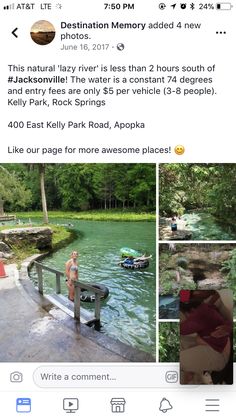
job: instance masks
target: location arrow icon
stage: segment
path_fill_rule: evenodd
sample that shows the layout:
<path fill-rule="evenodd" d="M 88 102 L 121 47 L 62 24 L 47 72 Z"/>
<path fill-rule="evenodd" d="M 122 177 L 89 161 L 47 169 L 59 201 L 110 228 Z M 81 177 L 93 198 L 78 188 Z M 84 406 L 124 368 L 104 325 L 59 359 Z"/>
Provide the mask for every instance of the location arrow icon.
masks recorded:
<path fill-rule="evenodd" d="M 19 28 L 15 28 L 12 32 L 12 33 L 14 36 L 14 37 L 18 38 L 18 34 L 17 36 L 16 32 L 18 29 Z"/>

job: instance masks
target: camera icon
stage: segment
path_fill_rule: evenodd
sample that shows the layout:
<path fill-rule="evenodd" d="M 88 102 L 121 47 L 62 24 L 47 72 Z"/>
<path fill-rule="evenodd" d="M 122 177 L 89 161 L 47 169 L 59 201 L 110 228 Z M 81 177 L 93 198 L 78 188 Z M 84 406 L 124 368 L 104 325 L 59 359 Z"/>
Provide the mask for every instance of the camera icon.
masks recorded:
<path fill-rule="evenodd" d="M 11 373 L 10 376 L 10 381 L 12 382 L 19 383 L 23 381 L 23 374 L 21 372 L 15 371 Z"/>

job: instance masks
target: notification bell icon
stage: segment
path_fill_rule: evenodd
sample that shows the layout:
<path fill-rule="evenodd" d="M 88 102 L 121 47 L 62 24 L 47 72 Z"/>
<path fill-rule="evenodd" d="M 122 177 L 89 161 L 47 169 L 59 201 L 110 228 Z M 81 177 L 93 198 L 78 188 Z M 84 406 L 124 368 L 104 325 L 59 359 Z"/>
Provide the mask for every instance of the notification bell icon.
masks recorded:
<path fill-rule="evenodd" d="M 165 413 L 169 410 L 173 408 L 173 407 L 169 401 L 170 400 L 168 400 L 165 398 L 163 398 L 160 403 L 160 405 L 159 410 L 164 413 Z"/>

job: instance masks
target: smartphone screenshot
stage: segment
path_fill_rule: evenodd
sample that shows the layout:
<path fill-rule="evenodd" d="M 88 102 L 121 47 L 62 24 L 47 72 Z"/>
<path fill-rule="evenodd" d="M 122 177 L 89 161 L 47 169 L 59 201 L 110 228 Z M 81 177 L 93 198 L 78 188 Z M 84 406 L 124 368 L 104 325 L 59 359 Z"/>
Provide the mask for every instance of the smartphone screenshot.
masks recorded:
<path fill-rule="evenodd" d="M 160 1 L 51 0 L 47 2 L 2 2 L 0 9 L 0 26 L 2 35 L 0 121 L 0 410 L 3 419 L 30 418 L 34 419 L 79 417 L 83 419 L 123 417 L 128 419 L 181 418 L 233 418 L 236 388 L 234 369 L 236 321 L 236 217 L 235 74 L 235 26 L 236 8 L 234 2 Z"/>

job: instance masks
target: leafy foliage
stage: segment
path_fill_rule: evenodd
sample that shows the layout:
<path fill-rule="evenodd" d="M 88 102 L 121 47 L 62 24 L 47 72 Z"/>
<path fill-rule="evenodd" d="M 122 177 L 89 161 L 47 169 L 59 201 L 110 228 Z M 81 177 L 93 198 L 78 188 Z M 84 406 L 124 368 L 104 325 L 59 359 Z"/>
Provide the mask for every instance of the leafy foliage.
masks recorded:
<path fill-rule="evenodd" d="M 47 200 L 47 205 L 49 210 L 77 211 L 85 211 L 95 209 L 131 209 L 139 211 L 150 211 L 155 210 L 156 196 L 156 175 L 155 164 L 143 164 L 45 164 L 45 185 Z M 28 171 L 26 165 L 20 164 L 6 164 L 5 167 L 11 175 L 17 176 L 24 188 L 31 191 L 31 200 L 28 210 L 37 210 L 41 208 L 40 185 L 37 171 Z M 10 210 L 16 210 L 16 205 L 12 201 L 9 205 Z"/>
<path fill-rule="evenodd" d="M 170 323 L 164 322 L 166 323 L 159 323 L 159 361 L 162 362 L 179 362 L 179 324 L 174 322 Z"/>
<path fill-rule="evenodd" d="M 155 212 L 135 212 L 131 209 L 121 210 L 117 210 L 113 209 L 111 210 L 96 210 L 75 212 L 67 211 L 49 211 L 49 217 L 52 218 L 63 219 L 68 218 L 72 220 L 102 221 L 154 221 L 156 220 L 156 216 Z M 39 211 L 28 211 L 26 212 L 22 212 L 16 213 L 18 218 L 42 218 L 42 213 Z"/>
<path fill-rule="evenodd" d="M 234 358 L 234 362 L 236 362 L 236 323 L 234 323 L 233 328 L 233 350 Z"/>
<path fill-rule="evenodd" d="M 160 294 L 163 295 L 171 294 L 172 295 L 178 296 L 181 289 L 196 289 L 197 286 L 195 282 L 192 281 L 192 273 L 188 269 L 188 259 L 184 257 L 177 257 L 175 265 L 170 264 L 170 258 L 171 254 L 169 251 L 161 250 L 160 252 L 159 259 L 160 273 L 159 277 L 160 285 Z M 177 278 L 181 278 L 180 282 Z"/>
<path fill-rule="evenodd" d="M 2 165 L 0 167 L 0 214 L 4 212 L 4 207 L 13 207 L 18 210 L 21 208 L 26 208 L 29 203 L 31 199 L 31 193 L 27 186 L 23 184 L 18 178 L 14 172 L 13 173 L 9 171 Z"/>
<path fill-rule="evenodd" d="M 222 266 L 221 271 L 223 272 L 227 272 L 227 278 L 229 282 L 229 286 L 233 293 L 234 305 L 236 301 L 236 249 L 234 249 L 230 252 L 230 256 L 229 259 L 228 259 L 222 263 Z M 235 312 L 235 307 L 234 310 Z"/>
<path fill-rule="evenodd" d="M 210 213 L 215 215 L 219 219 L 226 220 L 229 224 L 233 224 L 232 216 L 236 210 L 236 164 L 160 164 L 160 213 L 164 216 L 170 216 L 174 214 L 182 215 L 186 211 L 196 209 L 207 209 Z"/>
<path fill-rule="evenodd" d="M 177 265 L 182 268 L 185 269 L 189 268 L 188 267 L 188 260 L 184 257 L 179 257 L 177 260 Z"/>

